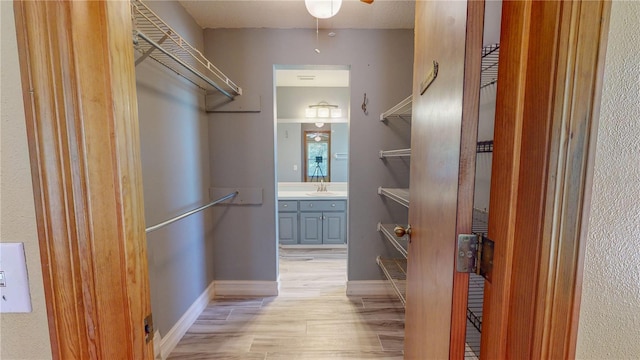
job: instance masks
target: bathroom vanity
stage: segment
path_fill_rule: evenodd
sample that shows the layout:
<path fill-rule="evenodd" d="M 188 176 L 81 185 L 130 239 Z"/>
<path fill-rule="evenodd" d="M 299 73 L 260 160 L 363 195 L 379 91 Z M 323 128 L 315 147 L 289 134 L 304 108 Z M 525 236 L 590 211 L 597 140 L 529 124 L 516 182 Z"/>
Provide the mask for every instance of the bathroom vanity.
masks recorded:
<path fill-rule="evenodd" d="M 346 227 L 347 194 L 346 183 L 327 183 L 327 191 L 317 191 L 317 183 L 279 183 L 278 192 L 278 225 L 279 243 L 283 245 L 337 245 L 346 243 Z"/>

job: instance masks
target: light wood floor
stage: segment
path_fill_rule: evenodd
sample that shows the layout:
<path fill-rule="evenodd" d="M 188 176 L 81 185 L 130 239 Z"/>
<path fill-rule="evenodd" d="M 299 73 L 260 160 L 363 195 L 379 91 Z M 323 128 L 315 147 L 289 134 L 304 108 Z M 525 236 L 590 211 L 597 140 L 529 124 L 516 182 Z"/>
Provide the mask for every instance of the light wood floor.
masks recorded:
<path fill-rule="evenodd" d="M 233 299 L 229 298 L 217 298 L 211 302 L 170 355 L 169 359 L 287 359 L 403 359 L 404 309 L 397 299 L 390 297 L 358 297 L 346 296 L 346 255 L 341 250 L 331 250 L 324 252 L 287 249 L 281 252 L 280 265 L 280 296 L 274 297 Z"/>

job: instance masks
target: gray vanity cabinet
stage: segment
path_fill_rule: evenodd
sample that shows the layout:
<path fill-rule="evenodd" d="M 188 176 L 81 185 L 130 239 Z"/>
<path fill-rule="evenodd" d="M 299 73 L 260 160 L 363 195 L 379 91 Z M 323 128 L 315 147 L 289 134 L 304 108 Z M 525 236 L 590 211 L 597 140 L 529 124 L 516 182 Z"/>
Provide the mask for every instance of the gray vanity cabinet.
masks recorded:
<path fill-rule="evenodd" d="M 322 221 L 323 213 L 319 212 L 300 212 L 300 244 L 322 244 L 322 229 L 323 231 Z"/>
<path fill-rule="evenodd" d="M 279 236 L 280 244 L 305 244 L 309 245 L 332 244 L 346 244 L 346 200 L 313 200 L 285 201 L 281 200 L 278 202 L 279 210 Z M 292 231 L 299 231 L 297 241 L 293 242 Z M 295 225 L 291 224 L 294 219 L 300 220 Z M 297 211 L 294 216 L 291 210 L 295 208 Z"/>
<path fill-rule="evenodd" d="M 323 215 L 323 221 L 322 244 L 344 244 L 346 239 L 346 212 L 324 212 Z"/>
<path fill-rule="evenodd" d="M 294 200 L 295 201 L 278 201 L 278 210 L 279 208 L 278 217 L 279 243 L 285 245 L 298 244 L 298 202 Z"/>
<path fill-rule="evenodd" d="M 300 240 L 300 244 L 344 244 L 346 241 L 346 200 L 299 200 L 300 218 L 300 227 L 301 231 Z"/>

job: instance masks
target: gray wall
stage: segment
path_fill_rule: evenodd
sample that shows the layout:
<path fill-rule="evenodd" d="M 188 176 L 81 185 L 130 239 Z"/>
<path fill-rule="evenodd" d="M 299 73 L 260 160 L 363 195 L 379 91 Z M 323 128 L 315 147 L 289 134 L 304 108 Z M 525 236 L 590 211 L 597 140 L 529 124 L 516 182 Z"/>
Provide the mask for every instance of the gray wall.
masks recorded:
<path fill-rule="evenodd" d="M 322 101 L 325 101 L 330 104 L 335 105 L 342 109 L 345 119 L 348 115 L 347 111 L 349 107 L 349 87 L 285 87 L 281 86 L 276 88 L 277 96 L 277 119 L 305 119 L 305 109 L 310 105 L 316 104 Z"/>
<path fill-rule="evenodd" d="M 341 157 L 337 159 L 333 156 L 337 153 L 348 154 L 348 150 L 349 128 L 348 123 L 333 123 L 331 126 L 331 151 L 332 155 L 331 164 L 331 182 L 344 182 L 348 181 L 348 158 Z"/>
<path fill-rule="evenodd" d="M 136 80 L 138 99 L 146 226 L 152 225 L 201 205 L 209 201 L 208 193 L 210 169 L 208 129 L 208 120 L 204 110 L 204 95 L 201 90 L 152 60 L 148 59 L 136 67 Z M 213 280 L 212 247 L 212 231 L 211 212 L 204 211 L 156 231 L 147 234 L 150 285 L 152 309 L 156 327 L 163 337 Z M 151 8 L 171 26 L 196 47 L 202 48 L 203 32 L 177 2 L 147 2 Z"/>
<path fill-rule="evenodd" d="M 258 96 L 263 100 L 261 113 L 210 114 L 209 130 L 211 145 L 211 179 L 214 187 L 258 187 L 264 190 L 264 201 L 262 205 L 229 207 L 214 210 L 215 224 L 214 234 L 215 244 L 214 259 L 216 279 L 233 280 L 277 280 L 277 258 L 274 157 L 275 126 L 274 121 L 274 65 L 346 65 L 351 67 L 350 97 L 349 218 L 349 280 L 370 280 L 382 278 L 374 259 L 378 255 L 396 255 L 376 231 L 376 224 L 380 219 L 406 222 L 406 210 L 382 201 L 377 194 L 377 186 L 408 187 L 408 160 L 396 160 L 385 163 L 378 158 L 378 150 L 407 147 L 409 142 L 409 124 L 396 122 L 387 125 L 379 121 L 379 114 L 411 94 L 413 57 L 413 30 L 339 30 L 334 38 L 326 37 L 326 31 L 321 31 L 319 47 L 321 54 L 315 53 L 315 31 L 307 29 L 206 29 L 205 34 L 205 55 L 242 88 L 246 96 Z M 368 99 L 368 115 L 364 114 L 360 107 L 365 92 Z"/>
<path fill-rule="evenodd" d="M 301 123 L 278 123 L 277 128 L 277 148 L 278 158 L 277 165 L 278 181 L 283 182 L 298 182 L 302 181 L 303 170 L 302 157 L 302 147 L 301 142 L 302 140 Z M 294 165 L 298 167 L 294 171 Z"/>

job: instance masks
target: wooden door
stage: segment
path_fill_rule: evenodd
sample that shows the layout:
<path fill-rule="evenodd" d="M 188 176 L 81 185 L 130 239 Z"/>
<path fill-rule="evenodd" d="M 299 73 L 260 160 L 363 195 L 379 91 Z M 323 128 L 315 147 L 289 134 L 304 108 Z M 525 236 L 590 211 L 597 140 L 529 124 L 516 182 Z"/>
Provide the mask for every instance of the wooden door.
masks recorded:
<path fill-rule="evenodd" d="M 454 273 L 455 240 L 457 233 L 471 231 L 477 126 L 480 79 L 480 68 L 484 3 L 480 1 L 463 2 L 417 1 L 416 8 L 414 74 L 409 221 L 412 231 L 408 254 L 407 293 L 405 336 L 405 358 L 410 359 L 444 359 L 449 357 L 460 358 L 464 352 L 466 292 L 468 275 Z M 437 77 L 423 93 L 425 83 L 434 71 L 434 61 L 438 64 Z"/>
<path fill-rule="evenodd" d="M 152 341 L 146 342 L 144 320 L 150 312 L 143 202 L 131 22 L 129 3 L 118 1 L 71 1 L 26 1 L 14 3 L 16 24 L 37 222 L 53 359 L 153 359 Z"/>
<path fill-rule="evenodd" d="M 601 82 L 610 3 L 601 1 L 551 2 L 503 2 L 501 39 L 489 231 L 496 243 L 492 283 L 486 283 L 481 359 L 520 358 L 572 358 L 575 351 L 586 224 Z M 480 2 L 463 3 L 417 2 L 416 15 L 411 180 L 409 221 L 413 229 L 408 259 L 405 355 L 408 359 L 463 358 L 467 276 L 454 272 L 455 243 L 458 234 L 470 231 L 471 224 L 479 62 L 482 11 Z M 433 59 L 439 62 L 438 76 L 431 86 L 421 95 Z"/>

